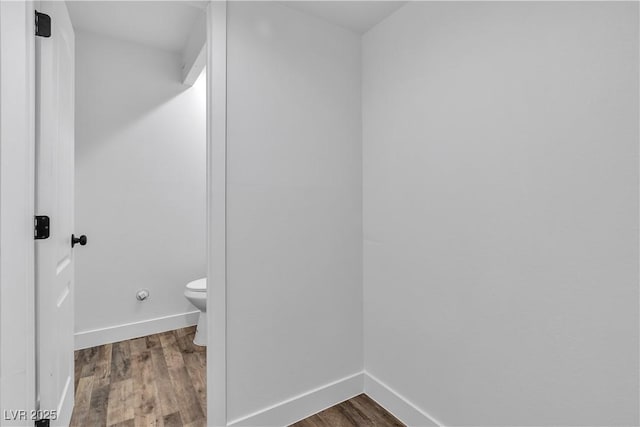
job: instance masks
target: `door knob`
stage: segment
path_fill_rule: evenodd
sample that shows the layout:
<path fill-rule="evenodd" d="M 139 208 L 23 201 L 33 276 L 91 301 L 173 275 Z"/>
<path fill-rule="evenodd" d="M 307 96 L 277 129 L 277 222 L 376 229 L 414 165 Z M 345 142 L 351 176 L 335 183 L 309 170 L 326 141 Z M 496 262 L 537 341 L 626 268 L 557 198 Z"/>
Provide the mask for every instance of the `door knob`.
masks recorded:
<path fill-rule="evenodd" d="M 82 247 L 83 246 L 87 244 L 87 239 L 86 235 L 82 235 L 79 237 L 75 237 L 74 233 L 73 235 L 72 233 L 71 240 L 71 244 L 72 248 L 77 244 L 79 243 Z"/>

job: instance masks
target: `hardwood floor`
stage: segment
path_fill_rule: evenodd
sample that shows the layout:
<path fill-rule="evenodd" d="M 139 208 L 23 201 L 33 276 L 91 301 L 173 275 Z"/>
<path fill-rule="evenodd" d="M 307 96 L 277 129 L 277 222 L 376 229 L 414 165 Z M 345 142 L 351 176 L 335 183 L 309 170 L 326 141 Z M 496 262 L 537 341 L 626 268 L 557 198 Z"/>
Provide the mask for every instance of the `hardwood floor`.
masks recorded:
<path fill-rule="evenodd" d="M 183 329 L 81 350 L 75 352 L 75 406 L 70 425 L 80 427 L 135 427 L 139 426 L 178 427 L 206 426 L 206 347 L 195 346 L 192 342 L 195 331 L 195 326 Z M 290 427 L 405 427 L 401 422 L 365 394 L 357 396 L 298 422 Z"/>
<path fill-rule="evenodd" d="M 82 350 L 75 352 L 75 406 L 70 426 L 116 426 L 120 427 L 129 426 L 206 426 L 206 347 L 195 346 L 192 342 L 196 327 L 182 329 Z"/>
<path fill-rule="evenodd" d="M 404 427 L 406 426 L 365 394 L 360 395 L 325 410 L 317 414 L 311 416 L 292 425 L 291 427 Z"/>

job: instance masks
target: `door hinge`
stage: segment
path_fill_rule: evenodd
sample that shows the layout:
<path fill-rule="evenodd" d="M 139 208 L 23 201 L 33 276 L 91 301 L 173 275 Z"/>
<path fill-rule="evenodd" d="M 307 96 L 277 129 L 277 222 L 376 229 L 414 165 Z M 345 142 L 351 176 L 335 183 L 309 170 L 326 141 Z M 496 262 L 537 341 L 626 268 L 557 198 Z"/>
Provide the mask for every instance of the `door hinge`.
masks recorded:
<path fill-rule="evenodd" d="M 38 240 L 43 239 L 47 239 L 50 235 L 50 218 L 47 216 L 34 216 L 34 239 Z"/>
<path fill-rule="evenodd" d="M 35 421 L 35 427 L 50 427 L 50 419 L 41 419 Z"/>
<path fill-rule="evenodd" d="M 35 35 L 38 36 L 47 38 L 51 36 L 51 19 L 49 15 L 35 11 Z"/>

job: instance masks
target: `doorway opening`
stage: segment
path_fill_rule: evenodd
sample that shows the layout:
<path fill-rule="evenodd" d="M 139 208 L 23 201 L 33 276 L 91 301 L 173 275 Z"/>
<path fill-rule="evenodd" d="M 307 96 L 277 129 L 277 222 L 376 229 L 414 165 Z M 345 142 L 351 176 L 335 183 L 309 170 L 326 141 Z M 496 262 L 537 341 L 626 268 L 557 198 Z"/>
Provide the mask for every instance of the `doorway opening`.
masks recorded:
<path fill-rule="evenodd" d="M 55 349 L 55 357 L 37 357 L 37 407 L 50 411 L 55 425 L 109 425 L 121 423 L 205 425 L 207 412 L 206 380 L 207 374 L 206 281 L 208 265 L 207 230 L 208 217 L 207 80 L 204 69 L 207 61 L 207 1 L 110 2 L 106 1 L 39 2 L 37 10 L 53 19 L 51 37 L 36 40 L 36 209 L 52 217 L 52 239 L 36 246 L 36 276 L 37 332 L 36 355 L 42 355 L 42 348 Z"/>

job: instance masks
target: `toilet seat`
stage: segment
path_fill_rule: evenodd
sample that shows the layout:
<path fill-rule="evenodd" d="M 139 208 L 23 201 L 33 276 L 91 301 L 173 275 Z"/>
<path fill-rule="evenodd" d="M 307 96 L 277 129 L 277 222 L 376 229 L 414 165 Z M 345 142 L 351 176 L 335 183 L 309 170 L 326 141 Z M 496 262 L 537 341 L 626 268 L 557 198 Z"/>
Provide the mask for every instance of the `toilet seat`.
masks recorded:
<path fill-rule="evenodd" d="M 195 335 L 193 341 L 195 345 L 203 346 L 207 346 L 207 315 L 206 311 L 207 297 L 207 278 L 202 278 L 188 283 L 185 288 L 184 295 L 188 301 L 200 311 L 198 315 L 198 322 Z"/>
<path fill-rule="evenodd" d="M 186 289 L 195 292 L 206 292 L 207 288 L 207 280 L 206 278 L 202 278 L 188 283 L 186 286 Z"/>

